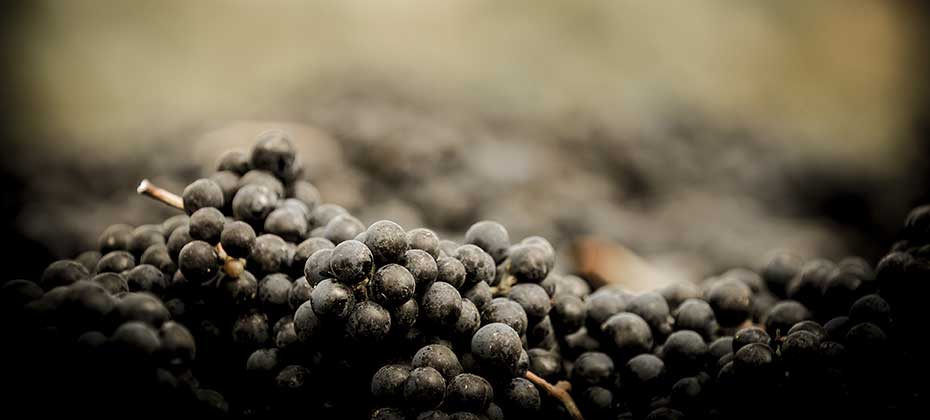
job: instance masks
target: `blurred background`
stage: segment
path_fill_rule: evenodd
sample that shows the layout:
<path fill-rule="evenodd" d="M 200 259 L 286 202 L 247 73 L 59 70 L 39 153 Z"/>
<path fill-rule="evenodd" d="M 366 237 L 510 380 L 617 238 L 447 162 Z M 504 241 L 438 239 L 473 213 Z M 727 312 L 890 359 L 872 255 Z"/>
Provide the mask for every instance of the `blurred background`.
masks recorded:
<path fill-rule="evenodd" d="M 774 248 L 837 259 L 853 253 L 873 259 L 888 247 L 909 207 L 930 199 L 930 119 L 924 35 L 928 14 L 920 2 L 715 0 L 700 2 L 548 1 L 377 1 L 301 2 L 271 1 L 83 1 L 6 2 L 0 29 L 4 73 L 0 85 L 2 224 L 7 277 L 36 278 L 48 262 L 94 247 L 99 233 L 112 223 L 156 223 L 173 212 L 134 193 L 135 186 L 146 177 L 174 191 L 212 170 L 222 150 L 250 147 L 255 134 L 268 127 L 284 127 L 295 135 L 310 180 L 319 187 L 325 200 L 345 206 L 367 223 L 388 217 L 408 228 L 427 225 L 455 240 L 476 220 L 493 219 L 506 225 L 515 239 L 532 234 L 547 236 L 568 256 L 578 238 L 596 236 L 627 247 L 653 266 L 694 280 L 731 266 L 756 266 Z"/>

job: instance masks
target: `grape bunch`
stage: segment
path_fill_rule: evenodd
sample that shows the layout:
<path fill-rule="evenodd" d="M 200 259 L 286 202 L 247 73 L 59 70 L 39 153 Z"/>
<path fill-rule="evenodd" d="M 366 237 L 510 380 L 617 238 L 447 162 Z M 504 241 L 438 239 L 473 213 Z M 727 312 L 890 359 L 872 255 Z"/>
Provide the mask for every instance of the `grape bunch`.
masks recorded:
<path fill-rule="evenodd" d="M 191 182 L 179 197 L 144 180 L 138 191 L 184 212 L 158 224 L 138 226 L 112 225 L 100 235 L 98 249 L 50 264 L 36 282 L 20 279 L 4 282 L 0 294 L 9 343 L 2 358 L 15 405 L 40 415 L 84 413 L 91 415 L 161 417 L 171 415 L 258 417 L 291 414 L 322 418 L 397 419 L 641 419 L 901 416 L 923 396 L 916 373 L 924 370 L 918 325 L 930 267 L 930 207 L 919 207 L 909 215 L 900 240 L 875 268 L 861 258 L 804 261 L 788 253 L 776 254 L 762 270 L 732 269 L 699 284 L 683 282 L 650 292 L 632 293 L 615 284 L 593 290 L 583 278 L 557 272 L 554 246 L 539 236 L 513 241 L 505 227 L 493 221 L 476 222 L 457 243 L 424 228 L 407 229 L 387 219 L 366 226 L 343 207 L 323 202 L 317 189 L 305 178 L 289 134 L 275 129 L 260 134 L 251 152 L 224 152 L 213 175 Z"/>

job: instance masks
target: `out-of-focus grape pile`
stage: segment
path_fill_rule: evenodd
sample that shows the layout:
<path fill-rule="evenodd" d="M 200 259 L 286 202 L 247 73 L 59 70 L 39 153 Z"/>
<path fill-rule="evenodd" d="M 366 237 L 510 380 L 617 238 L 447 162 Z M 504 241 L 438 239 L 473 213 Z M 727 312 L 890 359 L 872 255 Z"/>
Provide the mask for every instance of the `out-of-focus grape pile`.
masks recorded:
<path fill-rule="evenodd" d="M 912 209 L 898 238 L 876 265 L 855 256 L 835 262 L 779 252 L 759 271 L 732 268 L 699 284 L 685 281 L 652 291 L 632 292 L 617 284 L 596 289 L 556 263 L 557 250 L 545 237 L 517 234 L 495 220 L 472 223 L 461 235 L 449 236 L 397 219 L 364 223 L 342 206 L 327 202 L 312 179 L 314 155 L 303 157 L 285 130 L 262 131 L 250 151 L 231 150 L 218 157 L 214 173 L 187 184 L 179 197 L 145 180 L 138 190 L 178 209 L 156 224 L 112 224 L 101 231 L 94 249 L 49 264 L 40 275 L 4 282 L 0 294 L 9 345 L 5 347 L 3 377 L 12 409 L 37 415 L 256 417 L 295 415 L 328 418 L 423 419 L 584 418 L 588 419 L 783 418 L 896 418 L 919 407 L 926 390 L 919 386 L 926 363 L 918 330 L 930 272 L 930 206 Z M 417 168 L 378 168 L 396 178 Z M 451 230 L 459 222 L 447 222 L 421 216 Z M 149 210 L 168 210 L 148 201 Z"/>

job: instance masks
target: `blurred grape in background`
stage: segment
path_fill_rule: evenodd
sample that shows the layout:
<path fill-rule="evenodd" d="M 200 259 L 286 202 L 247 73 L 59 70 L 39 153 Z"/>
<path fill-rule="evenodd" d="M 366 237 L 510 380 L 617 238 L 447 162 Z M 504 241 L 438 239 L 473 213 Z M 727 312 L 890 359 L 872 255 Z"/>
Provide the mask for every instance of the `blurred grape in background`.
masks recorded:
<path fill-rule="evenodd" d="M 145 176 L 175 191 L 213 166 L 219 152 L 237 145 L 245 149 L 264 128 L 281 127 L 294 133 L 309 177 L 327 200 L 347 207 L 367 223 L 387 218 L 409 227 L 425 225 L 442 232 L 463 232 L 477 219 L 496 219 L 510 228 L 512 237 L 543 234 L 565 252 L 576 239 L 592 234 L 624 244 L 657 267 L 695 280 L 723 267 L 756 265 L 771 249 L 784 248 L 808 257 L 879 256 L 909 207 L 929 198 L 927 85 L 921 32 L 927 14 L 918 2 L 760 2 L 720 1 L 663 3 L 575 1 L 351 2 L 32 1 L 9 4 L 1 26 L 5 73 L 2 84 L 2 227 L 12 276 L 34 277 L 49 261 L 91 248 L 101 230 L 111 223 L 143 224 L 161 220 L 171 211 L 134 194 L 134 186 Z"/>

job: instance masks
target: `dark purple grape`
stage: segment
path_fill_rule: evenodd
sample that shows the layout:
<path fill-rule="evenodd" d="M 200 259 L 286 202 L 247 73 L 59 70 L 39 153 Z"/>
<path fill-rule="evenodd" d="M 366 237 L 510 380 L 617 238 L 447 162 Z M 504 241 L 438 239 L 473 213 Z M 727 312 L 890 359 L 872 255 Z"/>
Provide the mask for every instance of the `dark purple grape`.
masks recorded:
<path fill-rule="evenodd" d="M 222 188 L 215 182 L 209 179 L 201 178 L 191 183 L 183 190 L 182 197 L 184 209 L 189 216 L 199 209 L 207 207 L 223 208 L 224 202 L 224 194 Z"/>

